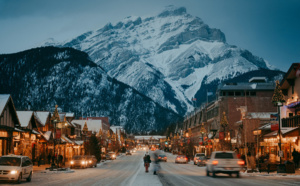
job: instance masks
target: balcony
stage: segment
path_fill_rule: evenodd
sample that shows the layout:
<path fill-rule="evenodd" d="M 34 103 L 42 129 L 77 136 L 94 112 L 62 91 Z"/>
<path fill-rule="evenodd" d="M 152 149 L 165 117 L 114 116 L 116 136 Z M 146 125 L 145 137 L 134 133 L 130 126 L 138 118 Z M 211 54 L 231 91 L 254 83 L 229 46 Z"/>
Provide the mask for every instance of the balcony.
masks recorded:
<path fill-rule="evenodd" d="M 300 115 L 296 116 L 295 116 L 287 118 L 283 118 L 282 121 L 282 127 L 300 127 Z"/>

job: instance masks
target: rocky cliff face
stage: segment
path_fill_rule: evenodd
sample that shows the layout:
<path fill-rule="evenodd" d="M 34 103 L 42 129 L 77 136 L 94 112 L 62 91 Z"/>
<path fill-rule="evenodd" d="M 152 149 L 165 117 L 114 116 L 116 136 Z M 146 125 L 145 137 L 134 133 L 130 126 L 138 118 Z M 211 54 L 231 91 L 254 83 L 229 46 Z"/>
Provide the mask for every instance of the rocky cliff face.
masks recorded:
<path fill-rule="evenodd" d="M 32 110 L 52 110 L 57 103 L 64 111 L 74 112 L 78 116 L 90 116 L 109 116 L 111 125 L 122 125 L 129 133 L 133 132 L 139 134 L 153 132 L 162 132 L 169 124 L 181 118 L 180 116 L 173 112 L 162 107 L 144 95 L 127 85 L 109 77 L 101 67 L 92 61 L 86 53 L 70 48 L 43 47 L 12 54 L 4 55 L 0 55 L 0 93 L 11 94 L 17 109 L 23 110 L 28 108 L 29 102 Z"/>
<path fill-rule="evenodd" d="M 203 96 L 196 93 L 204 91 L 204 87 L 210 86 L 211 82 L 221 82 L 251 71 L 263 69 L 269 70 L 270 66 L 264 59 L 254 56 L 251 52 L 226 43 L 225 34 L 218 29 L 211 28 L 199 18 L 188 14 L 184 7 L 178 7 L 170 6 L 159 14 L 155 16 L 143 18 L 139 17 L 128 17 L 113 26 L 110 22 L 99 30 L 90 31 L 63 43 L 57 43 L 56 45 L 62 47 L 70 47 L 84 51 L 111 76 L 124 83 L 129 85 L 161 105 L 166 108 L 171 109 L 181 115 L 193 109 L 191 99 L 196 96 L 200 101 Z M 209 91 L 214 91 L 217 86 L 212 86 Z"/>

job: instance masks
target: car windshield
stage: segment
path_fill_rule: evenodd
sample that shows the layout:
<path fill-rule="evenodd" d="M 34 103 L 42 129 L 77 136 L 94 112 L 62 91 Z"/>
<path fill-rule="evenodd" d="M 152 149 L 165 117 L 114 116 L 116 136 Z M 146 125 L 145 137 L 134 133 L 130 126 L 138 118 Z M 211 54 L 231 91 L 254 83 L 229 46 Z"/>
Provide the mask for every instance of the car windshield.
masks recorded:
<path fill-rule="evenodd" d="M 166 157 L 166 155 L 158 155 L 161 157 Z"/>
<path fill-rule="evenodd" d="M 196 157 L 206 156 L 204 154 L 196 154 Z"/>
<path fill-rule="evenodd" d="M 20 166 L 21 160 L 20 158 L 12 157 L 1 157 L 0 160 L 0 165 L 11 166 Z"/>
<path fill-rule="evenodd" d="M 215 158 L 218 159 L 233 159 L 234 157 L 233 158 L 233 153 L 227 153 L 223 152 L 225 153 L 216 153 Z"/>
<path fill-rule="evenodd" d="M 84 158 L 81 156 L 74 156 L 73 159 L 76 160 L 80 160 Z"/>

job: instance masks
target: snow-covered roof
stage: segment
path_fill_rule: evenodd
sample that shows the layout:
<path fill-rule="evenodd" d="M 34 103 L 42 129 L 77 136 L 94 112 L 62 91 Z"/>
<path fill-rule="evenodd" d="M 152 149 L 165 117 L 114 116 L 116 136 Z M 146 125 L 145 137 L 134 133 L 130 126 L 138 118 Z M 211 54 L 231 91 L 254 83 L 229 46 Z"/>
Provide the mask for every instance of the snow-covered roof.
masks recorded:
<path fill-rule="evenodd" d="M 20 126 L 23 127 L 28 127 L 28 125 L 30 121 L 33 114 L 33 111 L 17 111 L 17 114 L 20 122 Z"/>
<path fill-rule="evenodd" d="M 241 91 L 248 90 L 273 90 L 275 89 L 275 85 L 272 81 L 272 83 L 240 83 L 224 84 L 219 87 L 218 90 L 229 90 L 227 91 L 233 90 L 231 91 L 238 90 L 243 90 Z"/>
<path fill-rule="evenodd" d="M 82 126 L 83 129 L 85 122 L 87 123 L 88 131 L 97 132 L 99 132 L 100 128 L 103 130 L 102 125 L 102 121 L 100 120 L 72 120 L 72 122 L 70 123 L 74 124 L 78 124 Z"/>
<path fill-rule="evenodd" d="M 78 145 L 81 145 L 85 142 L 83 141 L 76 141 L 74 142 Z"/>
<path fill-rule="evenodd" d="M 36 113 L 35 111 L 35 116 L 37 116 L 41 123 L 41 124 L 45 126 L 46 123 L 50 112 L 48 111 L 37 111 Z"/>
<path fill-rule="evenodd" d="M 273 112 L 248 112 L 247 115 L 247 117 L 250 117 L 252 119 L 263 119 L 270 120 L 270 119 L 271 114 L 277 114 Z"/>
<path fill-rule="evenodd" d="M 271 123 L 268 123 L 258 128 L 260 130 L 270 130 L 271 128 Z"/>
<path fill-rule="evenodd" d="M 166 138 L 166 136 L 159 136 L 154 135 L 150 136 L 135 136 L 135 139 L 143 139 L 148 140 L 151 139 L 149 138 L 158 140 L 161 139 Z"/>
<path fill-rule="evenodd" d="M 115 133 L 117 133 L 117 130 L 119 130 L 123 131 L 124 130 L 122 126 L 110 126 L 110 129 Z"/>
<path fill-rule="evenodd" d="M 50 137 L 51 137 L 51 133 L 53 132 L 50 131 L 46 131 L 43 135 L 46 140 L 49 141 Z"/>
<path fill-rule="evenodd" d="M 10 95 L 8 94 L 0 94 L 0 115 L 2 113 L 5 106 L 9 99 Z"/>
<path fill-rule="evenodd" d="M 32 130 L 32 133 L 36 134 L 40 134 L 38 131 L 34 130 Z"/>
<path fill-rule="evenodd" d="M 286 128 L 281 128 L 281 133 L 284 135 L 294 130 L 298 129 L 298 127 L 284 127 Z M 266 137 L 276 137 L 278 133 L 278 130 L 274 131 L 263 136 Z"/>
<path fill-rule="evenodd" d="M 74 113 L 66 113 L 66 117 L 74 117 Z"/>
<path fill-rule="evenodd" d="M 67 143 L 69 143 L 73 144 L 74 142 L 64 135 L 62 135 L 61 138 L 63 140 Z"/>

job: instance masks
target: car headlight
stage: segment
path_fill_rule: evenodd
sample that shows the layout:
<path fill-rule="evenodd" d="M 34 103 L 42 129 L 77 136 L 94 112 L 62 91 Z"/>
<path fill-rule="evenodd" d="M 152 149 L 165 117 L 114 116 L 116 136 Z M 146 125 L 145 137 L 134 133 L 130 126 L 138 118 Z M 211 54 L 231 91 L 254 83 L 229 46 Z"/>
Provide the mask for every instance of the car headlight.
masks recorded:
<path fill-rule="evenodd" d="M 83 161 L 80 163 L 84 164 L 87 162 Z"/>
<path fill-rule="evenodd" d="M 12 174 L 17 174 L 18 171 L 14 170 L 13 170 L 9 173 Z"/>
<path fill-rule="evenodd" d="M 112 155 L 112 157 L 115 157 L 115 155 Z"/>
<path fill-rule="evenodd" d="M 74 161 L 71 161 L 71 164 L 74 164 Z"/>
<path fill-rule="evenodd" d="M 91 159 L 89 162 L 90 163 L 92 163 Z"/>

